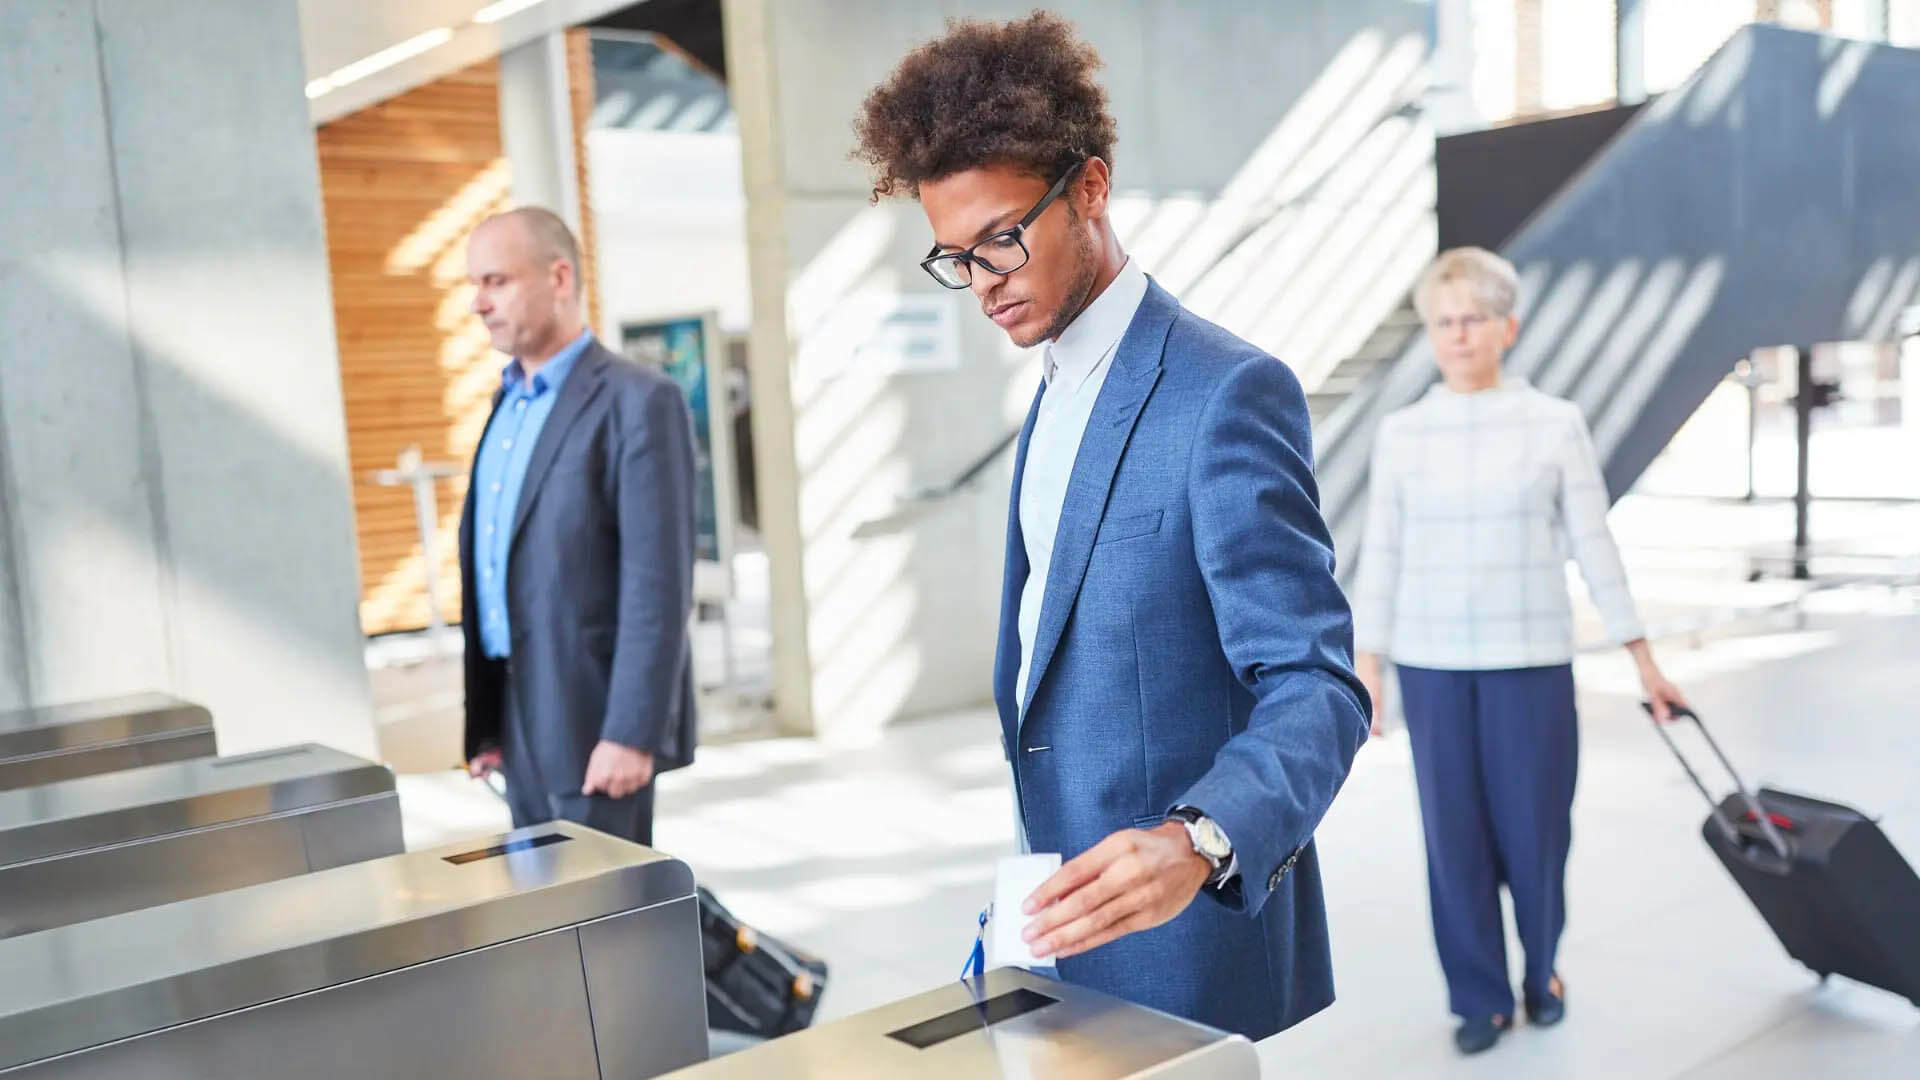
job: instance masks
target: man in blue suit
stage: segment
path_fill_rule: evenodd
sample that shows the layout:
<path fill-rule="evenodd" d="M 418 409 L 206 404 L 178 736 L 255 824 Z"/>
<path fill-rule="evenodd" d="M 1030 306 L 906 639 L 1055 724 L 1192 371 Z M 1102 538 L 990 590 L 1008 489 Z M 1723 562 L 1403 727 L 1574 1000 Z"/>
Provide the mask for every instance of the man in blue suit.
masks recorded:
<path fill-rule="evenodd" d="M 1350 610 L 1335 580 L 1330 534 L 1319 512 L 1304 392 L 1286 365 L 1186 311 L 1124 255 L 1108 217 L 1115 128 L 1094 73 L 1101 61 L 1058 16 L 1041 13 L 1009 23 L 960 22 L 912 54 L 868 98 L 856 123 L 862 157 L 876 170 L 875 194 L 918 197 L 935 242 L 922 267 L 944 287 L 969 290 L 1017 346 L 1040 346 L 1043 381 L 1019 439 L 1011 504 L 995 692 L 1021 821 L 1029 847 L 1070 860 L 1027 901 L 1028 938 L 1066 980 L 1260 1039 L 1328 1006 L 1334 993 L 1319 867 L 1312 838 L 1369 730 L 1369 700 L 1352 670 Z"/>

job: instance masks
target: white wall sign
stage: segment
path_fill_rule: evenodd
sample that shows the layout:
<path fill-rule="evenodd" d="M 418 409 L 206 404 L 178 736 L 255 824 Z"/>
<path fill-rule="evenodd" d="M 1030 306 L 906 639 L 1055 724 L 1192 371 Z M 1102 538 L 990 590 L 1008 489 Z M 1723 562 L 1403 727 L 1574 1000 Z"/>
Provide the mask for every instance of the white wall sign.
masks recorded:
<path fill-rule="evenodd" d="M 814 377 L 828 379 L 846 375 L 884 377 L 893 375 L 957 370 L 960 366 L 957 304 L 953 298 L 942 294 L 870 292 L 851 295 L 835 307 L 818 330 L 808 336 L 800 351 L 800 365 Z"/>

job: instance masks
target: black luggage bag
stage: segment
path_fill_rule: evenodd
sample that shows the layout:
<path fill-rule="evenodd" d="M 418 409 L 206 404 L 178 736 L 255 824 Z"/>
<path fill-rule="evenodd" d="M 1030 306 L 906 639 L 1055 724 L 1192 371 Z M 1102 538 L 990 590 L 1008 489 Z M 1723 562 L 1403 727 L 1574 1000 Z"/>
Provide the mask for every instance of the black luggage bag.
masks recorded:
<path fill-rule="evenodd" d="M 1873 820 L 1846 806 L 1768 788 L 1752 795 L 1696 715 L 1685 709 L 1675 711 L 1676 719 L 1691 719 L 1736 784 L 1736 791 L 1717 803 L 1663 726 L 1656 725 L 1686 772 L 1714 808 L 1702 826 L 1704 838 L 1791 955 L 1821 977 L 1837 974 L 1899 994 L 1920 1006 L 1920 880 Z"/>
<path fill-rule="evenodd" d="M 826 962 L 786 945 L 741 923 L 704 888 L 698 889 L 709 1028 L 772 1039 L 805 1028 L 811 1023 L 827 981 Z"/>

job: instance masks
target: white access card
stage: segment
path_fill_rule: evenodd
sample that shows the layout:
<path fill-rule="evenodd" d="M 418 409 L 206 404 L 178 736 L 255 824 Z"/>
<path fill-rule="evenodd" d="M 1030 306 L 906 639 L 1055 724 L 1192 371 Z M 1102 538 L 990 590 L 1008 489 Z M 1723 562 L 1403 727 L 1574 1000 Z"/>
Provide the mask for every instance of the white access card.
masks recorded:
<path fill-rule="evenodd" d="M 1021 936 L 1033 917 L 1023 914 L 1022 906 L 1031 893 L 1056 872 L 1063 863 L 1058 853 L 1001 857 L 998 863 L 988 963 L 991 967 L 1012 966 L 1021 967 L 1054 966 L 1054 958 L 1036 959 Z"/>

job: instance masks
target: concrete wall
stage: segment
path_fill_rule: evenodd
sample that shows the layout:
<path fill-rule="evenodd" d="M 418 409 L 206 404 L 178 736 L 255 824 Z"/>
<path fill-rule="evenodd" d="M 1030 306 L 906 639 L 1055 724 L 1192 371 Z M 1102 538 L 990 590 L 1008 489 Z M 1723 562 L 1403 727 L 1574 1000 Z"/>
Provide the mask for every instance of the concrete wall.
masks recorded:
<path fill-rule="evenodd" d="M 915 203 L 868 206 L 866 175 L 849 159 L 851 119 L 863 97 L 913 45 L 939 34 L 947 16 L 1016 17 L 1032 9 L 1031 0 L 735 0 L 727 4 L 730 85 L 743 145 L 754 312 L 752 345 L 761 514 L 773 578 L 776 704 L 784 726 L 858 740 L 896 716 L 988 701 L 1011 459 L 1003 457 L 976 488 L 944 501 L 900 509 L 903 495 L 948 481 L 1017 425 L 1037 383 L 1036 360 L 1013 351 L 964 294 L 944 294 L 917 269 L 929 233 Z M 1318 363 L 1355 345 L 1405 292 L 1377 282 L 1408 274 L 1431 250 L 1431 139 L 1390 113 L 1420 92 L 1431 7 L 1402 0 L 1213 0 L 1082 0 L 1048 5 L 1074 20 L 1107 61 L 1104 76 L 1118 121 L 1116 220 L 1136 258 L 1200 308 L 1299 364 Z M 848 364 L 860 313 L 905 297 L 950 304 L 959 346 L 952 369 L 894 374 L 881 354 Z M 1374 176 L 1398 178 L 1376 191 Z"/>
<path fill-rule="evenodd" d="M 594 183 L 589 196 L 598 231 L 604 330 L 616 342 L 620 323 L 716 310 L 722 330 L 742 333 L 749 323 L 746 217 L 738 136 L 731 133 L 595 129 L 585 139 Z"/>
<path fill-rule="evenodd" d="M 0 704 L 22 704 L 100 696 L 149 688 L 171 690 L 212 707 L 225 752 L 310 739 L 373 756 L 370 701 L 355 612 L 356 581 L 342 414 L 312 133 L 302 92 L 300 33 L 294 0 L 216 0 L 159 6 L 142 0 L 45 0 L 0 7 L 0 198 L 0 367 Z"/>

